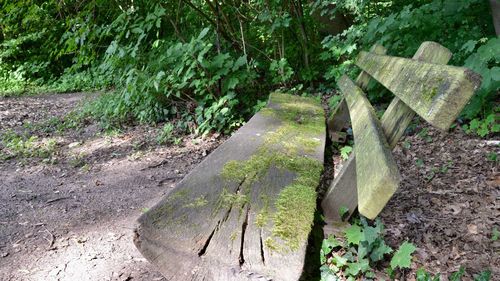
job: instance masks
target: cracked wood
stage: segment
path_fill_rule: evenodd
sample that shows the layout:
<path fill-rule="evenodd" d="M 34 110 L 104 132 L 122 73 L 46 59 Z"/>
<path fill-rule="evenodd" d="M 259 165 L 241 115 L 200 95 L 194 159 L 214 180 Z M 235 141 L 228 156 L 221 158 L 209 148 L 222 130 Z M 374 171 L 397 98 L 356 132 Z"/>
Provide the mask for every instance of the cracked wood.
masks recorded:
<path fill-rule="evenodd" d="M 256 154 L 266 141 L 266 136 L 272 132 L 277 132 L 284 122 L 275 116 L 260 112 L 223 144 L 212 153 L 192 171 L 164 198 L 150 210 L 140 217 L 134 241 L 139 250 L 169 280 L 298 280 L 302 272 L 307 244 L 307 238 L 301 240 L 296 250 L 276 251 L 269 248 L 265 243 L 270 237 L 276 240 L 272 218 L 262 226 L 256 223 L 263 208 L 268 208 L 270 215 L 276 212 L 275 202 L 284 188 L 293 183 L 297 178 L 297 173 L 272 166 L 258 180 L 252 181 L 245 177 L 241 182 L 226 181 L 221 175 L 224 165 L 231 161 L 246 161 Z M 307 136 L 319 143 L 313 150 L 297 152 L 302 156 L 323 163 L 325 138 L 324 115 L 315 121 L 324 133 Z M 225 192 L 235 197 L 246 196 L 244 200 L 235 200 L 229 205 L 222 203 Z M 307 109 L 297 119 L 294 129 L 300 130 Z M 268 109 L 279 108 L 283 105 L 269 103 Z M 307 106 L 322 111 L 319 103 Z M 287 147 L 286 143 L 277 143 L 276 147 Z M 250 186 L 243 186 L 249 182 Z"/>

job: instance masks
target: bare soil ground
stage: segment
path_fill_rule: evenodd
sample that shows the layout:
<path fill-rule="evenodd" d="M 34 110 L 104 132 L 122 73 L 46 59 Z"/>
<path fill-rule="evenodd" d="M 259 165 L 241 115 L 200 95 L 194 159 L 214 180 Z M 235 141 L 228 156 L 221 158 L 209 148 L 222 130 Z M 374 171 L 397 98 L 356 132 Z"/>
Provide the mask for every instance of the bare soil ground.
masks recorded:
<path fill-rule="evenodd" d="M 225 140 L 221 137 L 197 138 L 185 136 L 179 145 L 157 145 L 155 140 L 158 128 L 150 126 L 134 126 L 112 134 L 104 134 L 96 124 L 89 122 L 81 128 L 53 132 L 49 127 L 90 95 L 77 93 L 73 94 L 0 99 L 0 134 L 12 130 L 19 132 L 28 131 L 41 139 L 52 138 L 56 143 L 55 149 L 48 158 L 19 157 L 0 161 L 0 280 L 165 280 L 138 252 L 132 242 L 134 223 L 140 214 L 159 200 L 185 175 L 209 153 Z M 440 272 L 444 276 L 462 266 L 466 267 L 467 279 L 485 269 L 492 270 L 492 280 L 500 280 L 500 240 L 492 241 L 493 229 L 500 228 L 500 178 L 498 162 L 487 158 L 500 152 L 499 138 L 482 139 L 466 135 L 459 129 L 454 129 L 448 135 L 421 124 L 401 141 L 394 153 L 403 178 L 402 186 L 386 207 L 380 216 L 386 227 L 386 239 L 394 249 L 405 240 L 413 242 L 418 248 L 414 260 L 413 269 L 400 276 L 400 280 L 413 280 L 415 270 L 422 266 L 432 272 Z M 334 170 L 331 164 L 341 162 L 337 154 L 326 168 L 323 185 L 328 185 Z M 35 126 L 33 124 L 44 124 L 52 119 L 51 125 Z"/>
<path fill-rule="evenodd" d="M 159 200 L 178 181 L 208 154 L 222 142 L 222 138 L 197 139 L 186 135 L 180 145 L 157 145 L 155 140 L 158 128 L 147 126 L 136 126 L 111 135 L 102 133 L 95 124 L 88 124 L 84 128 L 46 135 L 42 129 L 33 131 L 41 137 L 51 137 L 57 140 L 56 149 L 49 159 L 19 157 L 0 162 L 0 280 L 164 280 L 138 252 L 132 242 L 134 223 L 140 214 Z M 8 130 L 23 131 L 27 124 L 39 124 L 53 117 L 62 117 L 87 96 L 79 93 L 74 94 L 5 99 L 0 99 L 0 123 L 2 133 Z"/>

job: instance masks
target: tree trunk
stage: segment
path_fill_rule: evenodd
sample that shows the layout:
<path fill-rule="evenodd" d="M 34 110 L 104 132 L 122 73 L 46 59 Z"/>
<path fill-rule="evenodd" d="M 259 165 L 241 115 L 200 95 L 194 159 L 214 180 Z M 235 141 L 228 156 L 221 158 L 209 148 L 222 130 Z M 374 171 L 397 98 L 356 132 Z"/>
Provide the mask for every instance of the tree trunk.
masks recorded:
<path fill-rule="evenodd" d="M 492 13 L 493 22 L 495 30 L 497 36 L 500 36 L 500 0 L 490 0 L 490 4 Z"/>

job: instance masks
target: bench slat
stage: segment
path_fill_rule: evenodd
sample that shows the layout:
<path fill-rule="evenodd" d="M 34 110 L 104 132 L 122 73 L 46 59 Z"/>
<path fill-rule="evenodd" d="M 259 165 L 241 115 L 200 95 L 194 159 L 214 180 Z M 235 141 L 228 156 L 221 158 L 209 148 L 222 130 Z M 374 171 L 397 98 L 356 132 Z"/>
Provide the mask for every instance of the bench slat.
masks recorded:
<path fill-rule="evenodd" d="M 351 118 L 355 144 L 354 148 L 356 157 L 356 172 L 358 192 L 358 208 L 361 214 L 371 219 L 375 218 L 393 194 L 397 189 L 400 181 L 400 176 L 380 123 L 373 108 L 360 88 L 355 85 L 345 74 L 340 80 L 338 84 L 346 100 Z"/>
<path fill-rule="evenodd" d="M 330 224 L 341 219 L 338 209 L 341 207 L 346 207 L 350 215 L 356 209 L 357 205 L 357 192 L 355 154 L 351 154 L 349 158 L 343 164 L 343 168 L 334 180 L 331 185 L 321 204 L 324 211 L 326 222 Z M 414 116 L 415 112 L 402 102 L 399 98 L 395 97 L 383 115 L 381 121 L 389 146 L 394 148 Z M 426 61 L 438 64 L 447 64 L 451 57 L 451 52 L 446 48 L 434 42 L 423 42 L 413 57 L 413 59 L 421 61 Z"/>
<path fill-rule="evenodd" d="M 403 58 L 372 54 L 367 52 L 361 52 L 358 57 L 356 63 L 359 67 L 368 73 L 398 97 L 424 119 L 434 126 L 442 130 L 447 130 L 455 120 L 474 92 L 479 87 L 481 80 L 481 76 L 466 68 L 435 64 Z"/>
<path fill-rule="evenodd" d="M 316 200 L 316 189 L 323 165 L 325 136 L 326 132 L 324 113 L 319 102 L 311 99 L 279 94 L 272 94 L 267 108 L 258 113 L 244 126 L 196 167 L 160 202 L 140 217 L 134 241 L 143 255 L 158 268 L 168 280 L 260 280 L 264 278 L 276 280 L 298 280 L 303 268 L 308 235 L 313 222 Z"/>
<path fill-rule="evenodd" d="M 343 97 L 337 106 L 332 112 L 328 120 L 328 130 L 330 137 L 333 142 L 338 142 L 343 138 L 338 133 L 350 122 L 350 118 L 347 106 Z M 356 83 L 361 89 L 365 90 L 372 79 L 366 72 L 362 71 L 358 76 L 356 80 Z M 371 47 L 370 52 L 377 54 L 385 54 L 386 50 L 383 46 L 375 44 Z"/>
<path fill-rule="evenodd" d="M 352 165 L 352 169 L 342 169 L 334 179 L 330 186 L 329 190 L 322 202 L 324 214 L 327 221 L 341 221 L 341 216 L 340 207 L 345 207 L 349 215 L 354 211 L 358 203 L 357 198 L 355 160 L 353 154 L 349 158 L 343 165 L 348 167 Z M 328 121 L 328 131 L 332 142 L 338 142 L 343 140 L 342 135 L 340 132 L 350 121 L 349 112 L 344 97 L 332 113 Z M 366 72 L 362 71 L 358 76 L 355 82 L 361 89 L 366 90 L 372 78 Z M 386 50 L 383 46 L 375 44 L 371 47 L 370 52 L 378 54 L 385 54 Z"/>

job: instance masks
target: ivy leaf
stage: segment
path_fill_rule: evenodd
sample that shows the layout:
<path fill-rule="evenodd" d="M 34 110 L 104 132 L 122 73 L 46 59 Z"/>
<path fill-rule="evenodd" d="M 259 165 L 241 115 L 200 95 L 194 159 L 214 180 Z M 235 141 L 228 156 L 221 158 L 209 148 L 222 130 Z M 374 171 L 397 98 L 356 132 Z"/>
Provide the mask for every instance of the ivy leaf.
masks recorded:
<path fill-rule="evenodd" d="M 238 85 L 239 82 L 239 79 L 235 77 L 232 77 L 228 79 L 227 85 L 226 88 L 231 90 L 236 88 L 235 87 Z"/>
<path fill-rule="evenodd" d="M 330 269 L 327 265 L 323 265 L 320 269 L 321 273 L 321 281 L 338 281 L 340 280 L 336 275 L 335 277 L 335 272 Z"/>
<path fill-rule="evenodd" d="M 359 245 L 363 235 L 362 234 L 362 230 L 360 226 L 356 225 L 352 225 L 347 229 L 345 231 L 345 236 L 349 244 L 358 245 Z"/>
<path fill-rule="evenodd" d="M 416 248 L 413 244 L 406 241 L 399 247 L 399 248 L 392 258 L 390 264 L 391 268 L 394 269 L 397 267 L 402 268 L 409 268 L 411 264 L 412 255 Z"/>
<path fill-rule="evenodd" d="M 388 254 L 392 252 L 393 250 L 392 248 L 385 244 L 386 243 L 382 240 L 380 244 L 372 250 L 371 254 L 370 255 L 370 259 L 375 262 L 382 260 L 385 254 Z"/>
<path fill-rule="evenodd" d="M 322 249 L 325 254 L 327 254 L 333 249 L 337 247 L 341 246 L 341 243 L 332 235 L 327 238 L 329 239 L 324 239 L 322 243 Z"/>
<path fill-rule="evenodd" d="M 353 148 L 350 146 L 345 146 L 340 149 L 340 153 L 342 158 L 343 159 L 345 160 L 348 159 L 349 155 L 352 151 Z"/>
<path fill-rule="evenodd" d="M 348 262 L 348 260 L 339 255 L 334 255 L 332 260 L 333 264 L 334 264 L 339 268 L 341 268 L 345 266 Z"/>
<path fill-rule="evenodd" d="M 350 263 L 345 271 L 346 274 L 354 277 L 355 275 L 356 277 L 359 273 L 363 273 L 371 269 L 369 265 L 369 263 L 367 259 L 360 259 L 358 262 Z"/>
<path fill-rule="evenodd" d="M 365 258 L 369 252 L 369 245 L 365 241 L 361 241 L 359 246 L 358 247 L 358 251 L 357 251 L 359 259 L 360 258 Z"/>
<path fill-rule="evenodd" d="M 239 57 L 235 62 L 233 66 L 232 70 L 235 71 L 241 67 L 242 66 L 246 64 L 247 60 L 247 56 L 246 55 L 242 55 L 244 56 Z"/>
<path fill-rule="evenodd" d="M 477 41 L 472 40 L 468 40 L 461 48 L 461 51 L 464 51 L 466 53 L 471 53 L 474 49 L 477 43 Z"/>
<path fill-rule="evenodd" d="M 369 227 L 365 227 L 363 230 L 364 241 L 368 242 L 369 245 L 373 244 L 379 236 L 378 230 L 377 228 L 368 226 Z"/>

